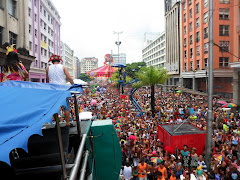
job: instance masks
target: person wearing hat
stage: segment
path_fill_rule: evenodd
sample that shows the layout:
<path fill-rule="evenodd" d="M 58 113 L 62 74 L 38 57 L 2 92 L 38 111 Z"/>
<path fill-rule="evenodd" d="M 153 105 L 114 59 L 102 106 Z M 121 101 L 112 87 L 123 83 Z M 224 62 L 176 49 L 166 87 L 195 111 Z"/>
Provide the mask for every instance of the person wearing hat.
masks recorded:
<path fill-rule="evenodd" d="M 46 70 L 46 79 L 47 83 L 57 84 L 61 85 L 65 85 L 66 84 L 65 77 L 66 76 L 70 83 L 73 84 L 74 84 L 73 80 L 69 74 L 67 67 L 66 67 L 59 63 L 62 62 L 63 62 L 61 57 L 57 55 L 52 55 L 49 60 L 48 63 L 52 62 L 52 65 L 48 66 Z M 64 108 L 66 119 L 66 126 L 69 126 L 70 124 L 70 104 L 68 98 L 67 100 L 67 106 L 64 106 Z"/>

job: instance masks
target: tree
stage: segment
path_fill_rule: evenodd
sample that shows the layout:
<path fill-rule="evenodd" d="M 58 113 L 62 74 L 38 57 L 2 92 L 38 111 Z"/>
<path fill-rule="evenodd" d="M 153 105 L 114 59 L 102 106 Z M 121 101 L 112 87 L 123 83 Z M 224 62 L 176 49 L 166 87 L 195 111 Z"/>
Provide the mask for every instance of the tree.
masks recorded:
<path fill-rule="evenodd" d="M 157 68 L 155 68 L 152 66 L 148 67 L 144 67 L 139 70 L 140 71 L 136 73 L 136 77 L 141 81 L 138 82 L 134 85 L 136 88 L 144 86 L 150 86 L 151 90 L 151 107 L 152 117 L 156 116 L 155 115 L 155 96 L 154 98 L 155 90 L 155 85 L 160 84 L 164 84 L 164 83 L 168 78 L 167 70 L 162 68 L 163 67 Z"/>
<path fill-rule="evenodd" d="M 126 65 L 125 72 L 127 72 L 128 76 L 132 77 L 130 78 L 134 78 L 136 77 L 135 75 L 142 67 L 146 67 L 146 63 L 144 62 L 133 62 L 135 63 L 127 64 Z"/>
<path fill-rule="evenodd" d="M 119 77 L 119 72 L 117 71 L 115 71 L 110 78 L 111 81 L 115 83 L 116 86 L 118 84 L 118 80 L 120 80 Z M 129 76 L 126 76 L 126 83 L 127 83 L 133 79 Z"/>
<path fill-rule="evenodd" d="M 82 72 L 78 78 L 86 82 L 92 81 L 94 78 L 92 78 L 87 74 L 83 73 Z"/>

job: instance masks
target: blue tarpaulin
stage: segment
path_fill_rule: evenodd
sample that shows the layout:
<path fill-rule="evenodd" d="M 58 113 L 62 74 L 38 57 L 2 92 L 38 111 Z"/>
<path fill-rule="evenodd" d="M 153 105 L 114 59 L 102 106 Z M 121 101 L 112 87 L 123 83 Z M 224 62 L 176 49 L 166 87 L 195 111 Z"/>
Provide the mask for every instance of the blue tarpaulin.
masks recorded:
<path fill-rule="evenodd" d="M 42 125 L 48 122 L 52 123 L 52 114 L 59 113 L 61 105 L 66 105 L 66 98 L 71 96 L 70 91 L 63 90 L 55 90 L 60 88 L 51 89 L 55 87 L 50 84 L 33 83 L 36 87 L 22 87 L 29 85 L 29 82 L 15 82 L 15 86 L 13 82 L 9 81 L 7 87 L 7 83 L 0 83 L 0 161 L 10 164 L 9 153 L 15 148 L 21 148 L 28 152 L 27 148 L 28 140 L 31 135 L 36 134 L 42 135 Z"/>

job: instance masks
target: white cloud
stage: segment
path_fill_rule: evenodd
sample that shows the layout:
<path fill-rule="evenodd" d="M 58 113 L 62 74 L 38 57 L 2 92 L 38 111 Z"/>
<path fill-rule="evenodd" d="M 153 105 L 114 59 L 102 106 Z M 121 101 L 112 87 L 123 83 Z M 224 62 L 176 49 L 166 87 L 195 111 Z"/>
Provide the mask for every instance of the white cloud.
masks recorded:
<path fill-rule="evenodd" d="M 143 36 L 145 32 L 160 32 L 164 31 L 164 11 L 163 0 L 100 0 L 84 0 L 86 1 L 78 0 L 52 0 L 58 11 L 61 17 L 61 39 L 71 47 L 75 51 L 75 55 L 80 58 L 96 56 L 99 60 L 99 65 L 102 65 L 104 61 L 104 55 L 111 52 L 113 49 L 113 53 L 117 53 L 117 46 L 114 44 L 117 39 L 117 35 L 112 33 L 114 31 L 124 31 L 120 36 L 120 40 L 122 43 L 120 47 L 120 52 L 127 53 L 127 63 L 141 60 L 141 53 L 143 41 Z"/>

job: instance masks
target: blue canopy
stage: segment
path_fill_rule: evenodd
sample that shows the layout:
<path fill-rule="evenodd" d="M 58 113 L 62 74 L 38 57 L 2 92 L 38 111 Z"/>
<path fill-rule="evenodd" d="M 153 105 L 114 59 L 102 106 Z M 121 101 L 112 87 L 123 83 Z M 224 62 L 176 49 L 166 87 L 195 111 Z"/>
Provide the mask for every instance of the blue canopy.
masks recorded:
<path fill-rule="evenodd" d="M 26 82 L 28 81 L 6 81 L 2 83 L 0 83 L 0 86 L 15 87 L 29 88 L 42 89 L 55 90 L 72 91 L 77 91 L 81 93 L 83 92 L 82 87 L 82 85 L 76 84 L 71 85 L 73 86 L 66 85 L 62 85 L 46 83 Z"/>
<path fill-rule="evenodd" d="M 10 81 L 8 82 L 0 83 L 0 161 L 10 164 L 9 155 L 10 151 L 16 148 L 21 148 L 28 152 L 27 146 L 29 137 L 34 134 L 42 135 L 42 128 L 43 124 L 52 122 L 52 118 L 53 114 L 60 112 L 60 106 L 65 105 L 66 107 L 66 98 L 71 96 L 70 91 L 62 90 L 52 90 L 54 86 L 50 84 L 48 84 Z M 34 88 L 30 88 L 30 84 L 34 84 L 37 86 Z M 61 88 L 56 86 L 55 86 L 55 89 Z M 10 87 L 14 85 L 17 87 Z M 9 86 L 8 88 L 7 83 Z"/>
<path fill-rule="evenodd" d="M 114 64 L 110 66 L 112 67 L 126 67 L 126 65 L 122 63 L 114 63 Z"/>

